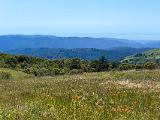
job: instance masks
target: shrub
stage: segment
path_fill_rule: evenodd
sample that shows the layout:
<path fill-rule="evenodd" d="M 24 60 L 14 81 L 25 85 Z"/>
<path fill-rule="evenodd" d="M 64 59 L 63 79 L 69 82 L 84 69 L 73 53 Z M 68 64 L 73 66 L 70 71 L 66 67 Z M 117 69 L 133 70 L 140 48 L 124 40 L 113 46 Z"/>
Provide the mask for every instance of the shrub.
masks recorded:
<path fill-rule="evenodd" d="M 156 64 L 152 62 L 147 62 L 144 64 L 144 68 L 147 69 L 151 70 L 156 68 Z"/>
<path fill-rule="evenodd" d="M 68 73 L 69 73 L 70 69 L 66 67 L 64 67 L 64 68 L 60 70 L 60 74 L 62 75 Z"/>
<path fill-rule="evenodd" d="M 42 69 L 38 69 L 34 71 L 34 75 L 37 76 L 49 76 L 49 74 L 48 69 L 44 68 L 40 68 Z"/>
<path fill-rule="evenodd" d="M 140 70 L 143 69 L 143 66 L 139 64 L 136 64 L 135 67 L 136 70 Z"/>
<path fill-rule="evenodd" d="M 125 63 L 127 64 L 124 63 L 122 64 L 120 64 L 119 67 L 120 70 L 129 70 L 134 69 L 134 65 L 130 64 Z"/>
<path fill-rule="evenodd" d="M 51 70 L 52 72 L 51 76 L 59 75 L 61 70 L 60 68 L 54 68 Z"/>
<path fill-rule="evenodd" d="M 82 74 L 83 72 L 83 70 L 73 69 L 69 72 L 71 75 Z"/>

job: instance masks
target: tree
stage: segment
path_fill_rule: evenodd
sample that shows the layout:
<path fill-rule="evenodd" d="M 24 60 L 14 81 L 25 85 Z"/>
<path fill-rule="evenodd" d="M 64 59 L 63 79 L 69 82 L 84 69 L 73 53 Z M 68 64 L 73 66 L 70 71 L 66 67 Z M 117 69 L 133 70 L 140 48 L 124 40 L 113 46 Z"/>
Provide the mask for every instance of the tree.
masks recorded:
<path fill-rule="evenodd" d="M 97 60 L 91 61 L 90 66 L 91 70 L 96 72 L 105 71 L 109 70 L 109 64 L 107 60 L 103 55 L 101 58 Z"/>
<path fill-rule="evenodd" d="M 103 56 L 99 59 L 100 65 L 100 71 L 107 71 L 109 68 L 108 60 Z"/>

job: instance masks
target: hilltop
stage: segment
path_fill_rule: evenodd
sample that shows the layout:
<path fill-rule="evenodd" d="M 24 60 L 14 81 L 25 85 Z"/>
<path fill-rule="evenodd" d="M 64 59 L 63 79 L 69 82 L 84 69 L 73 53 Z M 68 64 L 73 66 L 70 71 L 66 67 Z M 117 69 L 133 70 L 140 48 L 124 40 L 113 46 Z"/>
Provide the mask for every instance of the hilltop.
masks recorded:
<path fill-rule="evenodd" d="M 160 63 L 160 49 L 154 49 L 147 51 L 134 55 L 126 57 L 124 60 L 121 61 L 124 63 L 137 64 L 141 63 L 140 64 L 147 62 L 153 62 Z"/>

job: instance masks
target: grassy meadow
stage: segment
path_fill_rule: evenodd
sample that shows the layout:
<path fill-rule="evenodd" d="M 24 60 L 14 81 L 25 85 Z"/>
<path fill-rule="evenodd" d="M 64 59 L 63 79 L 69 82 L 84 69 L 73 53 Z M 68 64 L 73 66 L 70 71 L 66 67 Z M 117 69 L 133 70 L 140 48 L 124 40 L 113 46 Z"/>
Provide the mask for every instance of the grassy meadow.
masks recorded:
<path fill-rule="evenodd" d="M 130 71 L 124 72 L 114 71 L 108 72 L 90 73 L 86 73 L 79 75 L 66 75 L 51 77 L 36 77 L 28 75 L 24 73 L 6 69 L 0 69 L 0 76 L 2 72 L 10 73 L 11 77 L 7 79 L 0 77 L 0 119 L 3 120 L 69 120 L 102 120 L 100 119 L 109 120 L 160 120 L 160 70 L 142 71 Z"/>

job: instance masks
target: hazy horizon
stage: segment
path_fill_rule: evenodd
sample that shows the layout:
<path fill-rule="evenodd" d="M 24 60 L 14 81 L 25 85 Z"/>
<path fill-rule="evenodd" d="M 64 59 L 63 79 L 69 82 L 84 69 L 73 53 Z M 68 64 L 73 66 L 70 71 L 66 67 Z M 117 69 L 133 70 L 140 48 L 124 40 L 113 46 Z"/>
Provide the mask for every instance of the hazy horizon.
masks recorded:
<path fill-rule="evenodd" d="M 0 36 L 15 35 L 32 35 L 30 36 L 34 35 L 32 36 L 36 35 L 49 36 L 64 37 L 84 37 L 99 38 L 109 38 L 122 39 L 126 40 L 141 41 L 159 41 L 160 39 L 160 34 L 142 34 L 136 33 L 130 34 L 132 33 L 128 34 L 112 33 L 102 34 L 98 34 L 98 33 L 94 35 L 90 34 L 77 34 L 73 33 L 75 34 L 0 34 Z"/>
<path fill-rule="evenodd" d="M 80 0 L 82 1 L 68 0 L 67 2 L 64 0 L 29 0 L 25 1 L 17 0 L 12 1 L 8 0 L 4 1 L 0 0 L 0 35 L 11 34 L 16 34 L 37 35 L 35 34 L 44 35 L 51 35 L 69 37 L 73 36 L 84 37 L 108 37 L 124 39 L 137 40 L 160 40 L 160 14 L 159 16 L 160 9 L 159 4 L 160 6 L 160 1 L 156 0 L 152 1 L 148 0 L 136 0 L 132 1 L 128 0 L 101 0 L 103 1 L 95 0 L 92 1 L 88 0 Z"/>

